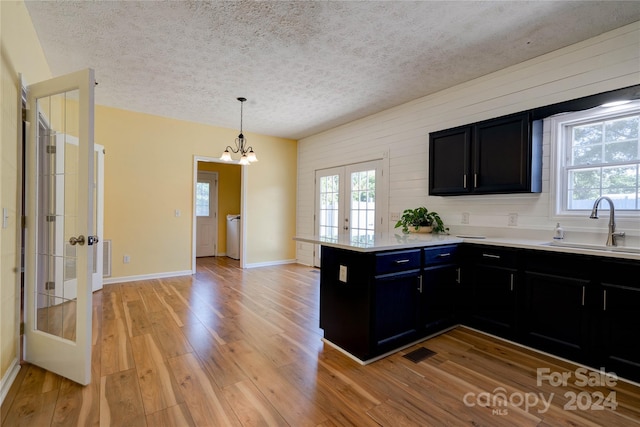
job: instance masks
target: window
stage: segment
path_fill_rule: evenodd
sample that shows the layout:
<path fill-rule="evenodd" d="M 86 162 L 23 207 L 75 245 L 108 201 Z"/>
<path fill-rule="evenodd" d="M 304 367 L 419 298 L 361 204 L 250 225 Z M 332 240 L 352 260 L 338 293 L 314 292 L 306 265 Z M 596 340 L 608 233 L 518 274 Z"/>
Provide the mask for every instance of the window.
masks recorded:
<path fill-rule="evenodd" d="M 556 116 L 551 120 L 552 132 L 556 132 L 557 158 L 556 196 L 558 214 L 569 214 L 573 212 L 590 210 L 598 197 L 607 196 L 613 200 L 617 211 L 640 212 L 640 102 L 622 106 L 608 108 L 600 107 L 590 110 Z"/>
<path fill-rule="evenodd" d="M 209 216 L 210 212 L 210 182 L 197 182 L 196 187 L 196 216 Z"/>

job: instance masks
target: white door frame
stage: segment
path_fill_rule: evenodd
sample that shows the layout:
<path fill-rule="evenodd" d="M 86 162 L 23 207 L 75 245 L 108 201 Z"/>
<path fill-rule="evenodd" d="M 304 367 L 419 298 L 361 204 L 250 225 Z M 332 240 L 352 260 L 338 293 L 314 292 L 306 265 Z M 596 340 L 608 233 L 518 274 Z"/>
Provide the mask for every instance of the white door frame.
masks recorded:
<path fill-rule="evenodd" d="M 196 187 L 198 175 L 198 162 L 204 162 L 230 164 L 237 164 L 241 169 L 241 186 L 240 209 L 240 214 L 242 218 L 246 218 L 245 205 L 246 207 L 246 181 L 247 167 L 243 165 L 239 165 L 239 161 L 226 162 L 213 157 L 194 155 L 193 160 L 192 201 L 192 251 L 191 255 L 192 261 L 192 274 L 196 274 L 196 248 L 197 226 L 197 221 L 195 205 L 196 201 Z M 241 221 L 240 238 L 240 268 L 246 268 L 245 256 L 246 240 L 246 227 L 247 221 Z"/>

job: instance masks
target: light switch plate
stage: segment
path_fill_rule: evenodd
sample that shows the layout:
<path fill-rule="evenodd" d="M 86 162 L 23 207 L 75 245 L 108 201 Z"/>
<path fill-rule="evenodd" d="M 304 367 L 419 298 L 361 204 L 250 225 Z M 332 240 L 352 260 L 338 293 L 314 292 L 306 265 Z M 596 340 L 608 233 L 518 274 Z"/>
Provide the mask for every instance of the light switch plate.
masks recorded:
<path fill-rule="evenodd" d="M 347 266 L 341 265 L 340 264 L 339 271 L 339 280 L 346 283 L 347 281 Z"/>

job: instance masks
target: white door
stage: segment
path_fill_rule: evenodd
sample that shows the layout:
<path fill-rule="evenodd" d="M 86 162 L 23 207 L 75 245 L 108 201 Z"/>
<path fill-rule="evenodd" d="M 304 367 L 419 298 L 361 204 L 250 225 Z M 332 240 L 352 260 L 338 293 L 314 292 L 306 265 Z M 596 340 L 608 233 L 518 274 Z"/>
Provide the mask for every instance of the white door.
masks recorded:
<path fill-rule="evenodd" d="M 94 166 L 95 156 L 93 138 L 94 99 L 93 92 L 95 83 L 93 70 L 88 69 L 29 86 L 27 90 L 28 126 L 27 136 L 25 182 L 26 191 L 25 204 L 25 309 L 24 360 L 84 385 L 91 381 L 91 326 L 93 266 L 94 260 L 93 252 L 96 235 L 94 210 L 97 205 L 94 195 Z M 77 145 L 64 141 L 65 137 L 77 139 Z"/>
<path fill-rule="evenodd" d="M 349 215 L 348 220 L 350 237 L 352 242 L 357 242 L 361 244 L 372 243 L 375 232 L 380 230 L 384 220 L 383 210 L 380 201 L 384 199 L 380 195 L 381 186 L 381 176 L 382 170 L 380 161 L 369 162 L 345 166 L 345 176 L 349 178 L 346 191 L 346 203 Z"/>
<path fill-rule="evenodd" d="M 316 229 L 318 236 L 327 239 L 336 239 L 348 229 L 348 225 L 346 222 L 344 198 L 345 198 L 345 190 L 344 167 L 340 167 L 316 171 Z"/>
<path fill-rule="evenodd" d="M 216 256 L 217 228 L 217 190 L 218 176 L 217 172 L 199 171 L 196 186 L 196 257 Z"/>
<path fill-rule="evenodd" d="M 316 171 L 316 205 L 315 228 L 318 235 L 324 239 L 338 239 L 338 235 L 348 235 L 351 241 L 363 244 L 372 241 L 374 234 L 381 229 L 384 223 L 385 211 L 379 200 L 385 200 L 381 176 L 382 172 L 382 161 L 377 160 L 340 167 Z M 320 266 L 320 249 L 316 247 L 314 258 L 314 266 Z"/>

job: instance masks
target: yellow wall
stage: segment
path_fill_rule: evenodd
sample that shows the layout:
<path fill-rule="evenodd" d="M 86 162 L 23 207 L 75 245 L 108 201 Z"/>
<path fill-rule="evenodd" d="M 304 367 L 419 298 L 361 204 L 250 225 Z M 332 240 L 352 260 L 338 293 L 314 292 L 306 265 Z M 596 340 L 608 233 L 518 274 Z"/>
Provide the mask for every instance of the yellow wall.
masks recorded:
<path fill-rule="evenodd" d="M 50 78 L 51 74 L 24 3 L 4 0 L 0 3 L 0 109 L 0 173 L 1 177 L 0 194 L 0 207 L 8 209 L 9 218 L 7 228 L 0 229 L 0 376 L 3 380 L 16 360 L 18 352 L 17 341 L 19 294 L 19 277 L 17 273 L 18 255 L 17 244 L 20 231 L 18 219 L 19 168 L 21 129 L 19 99 L 21 86 L 18 73 L 22 73 L 26 84 L 33 83 Z"/>
<path fill-rule="evenodd" d="M 249 139 L 260 161 L 247 167 L 244 177 L 247 182 L 247 189 L 245 215 L 243 219 L 247 224 L 246 251 L 247 263 L 262 263 L 272 260 L 295 260 L 295 242 L 291 239 L 295 234 L 297 175 L 297 143 L 292 143 L 293 147 L 289 149 L 273 150 L 280 145 L 277 138 L 265 139 L 270 142 L 266 150 L 262 148 L 264 144 L 257 145 L 264 140 Z M 279 258 L 274 258 L 273 254 L 281 252 L 284 254 Z M 258 235 L 260 244 L 253 243 Z M 285 251 L 291 255 L 284 256 Z"/>
<path fill-rule="evenodd" d="M 203 171 L 218 172 L 218 232 L 217 247 L 219 253 L 226 252 L 226 216 L 230 214 L 236 214 L 240 213 L 241 205 L 241 167 L 233 164 L 213 162 L 198 162 L 198 170 Z"/>
<path fill-rule="evenodd" d="M 95 129 L 95 142 L 105 147 L 105 212 L 104 239 L 112 239 L 112 277 L 130 278 L 137 276 L 183 272 L 191 269 L 192 252 L 193 186 L 194 156 L 218 158 L 226 146 L 235 139 L 237 130 L 221 128 L 100 106 L 96 106 Z M 250 266 L 295 259 L 295 246 L 292 238 L 295 234 L 297 141 L 244 133 L 256 151 L 260 161 L 246 167 L 245 219 L 247 230 L 245 263 Z M 123 255 L 130 256 L 130 263 L 123 264 Z M 176 209 L 181 211 L 181 217 L 174 216 Z"/>

